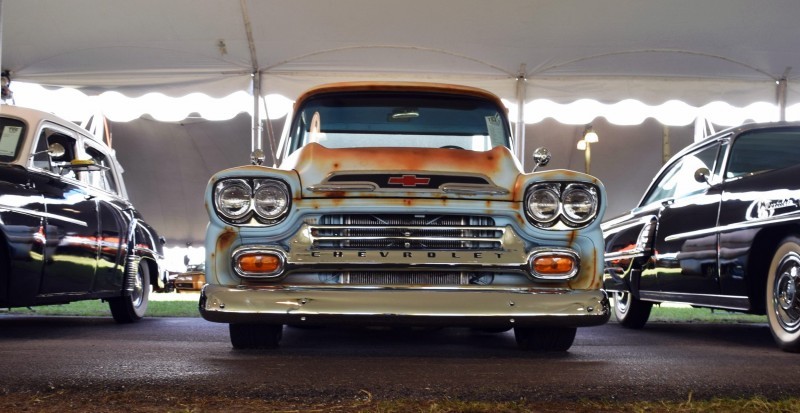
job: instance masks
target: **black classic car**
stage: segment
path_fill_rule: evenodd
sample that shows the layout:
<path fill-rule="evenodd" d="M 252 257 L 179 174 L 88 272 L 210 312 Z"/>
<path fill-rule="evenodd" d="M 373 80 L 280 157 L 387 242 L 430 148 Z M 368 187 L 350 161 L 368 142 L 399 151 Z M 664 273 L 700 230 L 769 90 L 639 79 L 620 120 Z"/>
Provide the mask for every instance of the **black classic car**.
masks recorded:
<path fill-rule="evenodd" d="M 145 314 L 151 289 L 163 289 L 166 275 L 162 268 L 164 240 L 150 227 L 127 199 L 120 166 L 107 146 L 77 125 L 46 113 L 2 104 L 0 108 L 0 307 L 18 307 L 68 303 L 79 300 L 102 299 L 108 302 L 114 319 L 122 323 L 137 321 Z"/>
<path fill-rule="evenodd" d="M 787 351 L 800 352 L 800 177 L 800 124 L 773 123 L 769 124 L 752 124 L 726 130 L 691 145 L 677 154 L 662 168 L 645 193 L 639 205 L 628 213 L 603 224 L 606 268 L 604 286 L 614 296 L 614 314 L 622 326 L 639 329 L 646 324 L 653 303 L 676 302 L 697 306 L 767 315 L 771 331 L 778 346 Z"/>

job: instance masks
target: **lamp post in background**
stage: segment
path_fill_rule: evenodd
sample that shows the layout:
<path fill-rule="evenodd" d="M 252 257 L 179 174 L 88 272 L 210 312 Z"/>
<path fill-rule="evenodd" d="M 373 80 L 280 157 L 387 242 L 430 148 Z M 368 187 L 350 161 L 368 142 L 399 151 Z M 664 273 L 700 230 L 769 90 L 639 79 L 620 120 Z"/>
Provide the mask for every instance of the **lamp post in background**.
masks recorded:
<path fill-rule="evenodd" d="M 577 144 L 577 149 L 584 151 L 585 157 L 585 172 L 590 175 L 591 163 L 591 144 L 599 142 L 599 139 L 597 134 L 593 129 L 591 125 L 587 125 L 584 131 L 583 139 L 579 140 Z"/>

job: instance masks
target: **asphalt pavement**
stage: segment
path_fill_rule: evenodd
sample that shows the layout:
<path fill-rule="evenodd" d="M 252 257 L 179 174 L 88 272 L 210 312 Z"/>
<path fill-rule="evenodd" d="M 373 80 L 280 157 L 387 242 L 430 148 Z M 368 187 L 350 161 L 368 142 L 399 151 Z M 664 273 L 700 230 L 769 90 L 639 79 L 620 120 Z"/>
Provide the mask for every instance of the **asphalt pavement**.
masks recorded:
<path fill-rule="evenodd" d="M 303 329 L 286 326 L 280 349 L 238 352 L 230 346 L 227 325 L 208 322 L 199 318 L 146 318 L 132 325 L 116 325 L 110 317 L 17 316 L 0 314 L 0 389 L 6 392 L 69 389 L 126 388 L 177 389 L 186 393 L 283 399 L 327 400 L 367 393 L 376 398 L 428 399 L 446 397 L 473 400 L 683 400 L 696 398 L 765 396 L 772 399 L 796 396 L 800 373 L 800 354 L 784 353 L 775 347 L 766 324 L 737 324 L 651 323 L 642 331 L 630 331 L 615 324 L 579 329 L 575 344 L 567 354 L 538 354 L 517 350 L 512 332 L 490 334 L 464 329 L 419 330 L 415 329 L 335 328 Z"/>

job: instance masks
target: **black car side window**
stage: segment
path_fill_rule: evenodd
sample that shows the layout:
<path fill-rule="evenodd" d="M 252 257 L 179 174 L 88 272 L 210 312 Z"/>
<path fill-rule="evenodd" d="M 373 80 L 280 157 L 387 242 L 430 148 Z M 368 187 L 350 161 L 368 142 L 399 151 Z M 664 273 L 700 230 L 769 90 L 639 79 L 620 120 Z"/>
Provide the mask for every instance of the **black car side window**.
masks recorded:
<path fill-rule="evenodd" d="M 88 172 L 88 180 L 90 185 L 108 192 L 117 193 L 117 186 L 113 172 L 113 165 L 109 156 L 108 156 L 100 150 L 91 146 L 86 145 L 85 150 L 95 164 L 100 167 L 99 170 L 96 170 Z"/>
<path fill-rule="evenodd" d="M 713 173 L 719 145 L 720 144 L 714 144 L 687 154 L 682 157 L 664 172 L 649 193 L 642 204 L 644 205 L 672 198 L 677 198 L 691 195 L 700 192 L 709 186 L 708 184 L 696 181 L 694 177 L 695 172 L 700 168 L 706 168 Z"/>
<path fill-rule="evenodd" d="M 794 165 L 800 163 L 800 129 L 769 129 L 741 134 L 734 142 L 725 177 L 727 179 L 757 174 Z"/>

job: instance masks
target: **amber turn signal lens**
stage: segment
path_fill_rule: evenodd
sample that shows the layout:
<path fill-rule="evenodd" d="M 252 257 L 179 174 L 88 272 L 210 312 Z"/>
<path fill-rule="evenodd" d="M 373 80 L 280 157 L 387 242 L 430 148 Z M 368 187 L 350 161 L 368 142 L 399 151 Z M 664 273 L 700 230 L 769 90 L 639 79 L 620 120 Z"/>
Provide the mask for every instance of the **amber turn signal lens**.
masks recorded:
<path fill-rule="evenodd" d="M 278 256 L 270 254 L 262 254 L 253 253 L 249 254 L 244 254 L 238 257 L 238 266 L 243 272 L 255 274 L 260 273 L 274 273 L 281 267 L 282 263 L 281 259 Z"/>
<path fill-rule="evenodd" d="M 545 256 L 539 256 L 534 259 L 532 265 L 534 272 L 543 275 L 558 275 L 569 274 L 575 269 L 576 263 L 573 257 L 566 255 L 549 255 Z"/>

